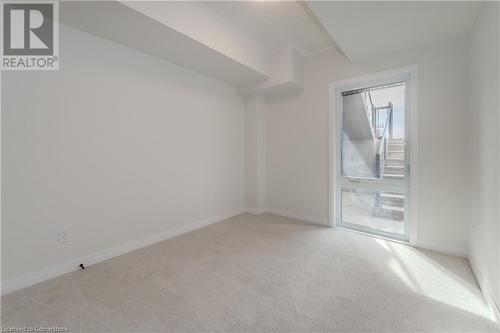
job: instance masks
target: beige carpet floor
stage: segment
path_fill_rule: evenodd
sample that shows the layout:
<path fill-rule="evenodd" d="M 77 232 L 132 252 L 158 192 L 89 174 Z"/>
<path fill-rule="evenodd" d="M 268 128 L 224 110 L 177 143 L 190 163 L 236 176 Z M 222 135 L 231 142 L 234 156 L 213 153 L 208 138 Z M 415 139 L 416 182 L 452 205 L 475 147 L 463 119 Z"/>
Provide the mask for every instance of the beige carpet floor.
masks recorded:
<path fill-rule="evenodd" d="M 66 326 L 73 332 L 497 332 L 497 327 L 489 312 L 466 260 L 430 252 L 349 232 L 321 227 L 269 214 L 258 216 L 244 214 L 225 221 L 89 267 L 10 294 L 2 298 L 2 326 Z"/>

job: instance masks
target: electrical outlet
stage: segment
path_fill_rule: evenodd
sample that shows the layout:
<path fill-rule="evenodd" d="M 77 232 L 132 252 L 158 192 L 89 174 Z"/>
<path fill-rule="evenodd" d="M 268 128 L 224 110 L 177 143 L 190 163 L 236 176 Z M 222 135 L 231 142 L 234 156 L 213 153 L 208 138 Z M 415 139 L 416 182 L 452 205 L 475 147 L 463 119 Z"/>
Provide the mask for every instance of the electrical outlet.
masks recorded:
<path fill-rule="evenodd" d="M 59 231 L 59 235 L 58 239 L 59 243 L 65 243 L 69 241 L 70 235 L 69 231 L 66 229 L 60 229 Z"/>

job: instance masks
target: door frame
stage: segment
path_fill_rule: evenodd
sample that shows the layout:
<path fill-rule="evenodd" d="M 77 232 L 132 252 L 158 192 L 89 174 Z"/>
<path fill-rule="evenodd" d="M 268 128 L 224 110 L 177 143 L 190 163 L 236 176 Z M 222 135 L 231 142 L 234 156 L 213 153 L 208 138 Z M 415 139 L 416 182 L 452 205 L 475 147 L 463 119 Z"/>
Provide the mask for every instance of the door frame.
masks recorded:
<path fill-rule="evenodd" d="M 341 118 L 340 112 L 337 111 L 341 102 L 340 93 L 342 90 L 359 88 L 377 84 L 377 82 L 391 80 L 397 81 L 404 79 L 407 83 L 407 91 L 406 96 L 409 100 L 405 106 L 410 109 L 406 111 L 406 119 L 409 123 L 408 130 L 409 147 L 406 148 L 409 150 L 409 188 L 405 214 L 405 222 L 408 228 L 408 242 L 403 242 L 412 245 L 416 247 L 418 240 L 418 121 L 417 100 L 418 102 L 417 79 L 417 65 L 402 67 L 355 77 L 344 80 L 330 82 L 329 88 L 329 140 L 328 151 L 329 155 L 328 168 L 329 176 L 328 193 L 328 206 L 329 210 L 328 214 L 329 226 L 335 228 L 344 228 L 337 225 L 337 218 L 340 212 L 340 199 L 337 193 L 337 177 L 340 173 L 341 169 L 340 150 L 335 148 L 340 147 L 340 140 L 341 134 L 337 127 Z M 375 234 L 369 233 L 370 236 L 382 238 L 398 242 L 402 242 L 396 239 L 384 237 L 382 234 Z M 364 234 L 364 232 L 350 229 L 345 229 L 347 230 Z"/>

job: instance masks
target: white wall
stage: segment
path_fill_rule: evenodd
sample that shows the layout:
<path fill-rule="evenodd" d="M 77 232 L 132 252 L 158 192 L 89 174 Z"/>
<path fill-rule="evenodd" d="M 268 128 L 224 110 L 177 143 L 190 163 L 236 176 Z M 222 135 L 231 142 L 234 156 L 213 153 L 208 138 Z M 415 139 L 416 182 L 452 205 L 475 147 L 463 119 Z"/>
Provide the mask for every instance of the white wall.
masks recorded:
<path fill-rule="evenodd" d="M 2 193 L 2 282 L 62 262 L 170 229 L 237 210 L 244 206 L 244 101 L 234 87 L 67 27 L 60 26 L 60 70 L 45 72 L 2 72 Z M 70 242 L 58 245 L 58 231 L 61 226 L 70 230 Z"/>
<path fill-rule="evenodd" d="M 471 125 L 474 135 L 471 158 L 475 162 L 472 171 L 471 207 L 469 237 L 469 257 L 484 294 L 492 304 L 494 299 L 500 310 L 500 216 L 499 212 L 500 202 L 500 68 L 500 5 L 496 3 L 484 3 L 482 7 L 470 38 L 471 70 L 471 97 L 469 106 L 471 114 Z"/>
<path fill-rule="evenodd" d="M 472 163 L 467 148 L 468 117 L 467 100 L 467 40 L 458 40 L 419 50 L 413 50 L 361 65 L 353 65 L 337 50 L 328 51 L 306 59 L 304 89 L 300 94 L 268 98 L 266 107 L 267 147 L 266 163 L 267 191 L 267 205 L 274 211 L 288 212 L 292 215 L 302 216 L 319 223 L 327 223 L 328 213 L 328 92 L 329 82 L 412 64 L 418 64 L 419 161 L 419 241 L 426 246 L 438 246 L 449 252 L 465 254 L 466 250 L 467 199 L 466 180 Z"/>

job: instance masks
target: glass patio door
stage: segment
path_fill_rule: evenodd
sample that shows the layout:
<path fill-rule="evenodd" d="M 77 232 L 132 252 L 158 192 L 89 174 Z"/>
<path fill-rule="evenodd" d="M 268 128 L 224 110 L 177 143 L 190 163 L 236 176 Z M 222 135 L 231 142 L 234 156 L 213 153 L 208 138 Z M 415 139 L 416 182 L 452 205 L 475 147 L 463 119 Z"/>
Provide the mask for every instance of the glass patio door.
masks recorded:
<path fill-rule="evenodd" d="M 338 116 L 337 129 L 338 137 L 336 150 L 340 153 L 338 157 L 336 181 L 337 215 L 336 225 L 342 227 L 407 242 L 409 237 L 407 211 L 409 196 L 409 169 L 407 99 L 408 89 L 405 80 L 394 80 L 368 83 L 342 89 L 337 92 L 337 110 Z"/>

